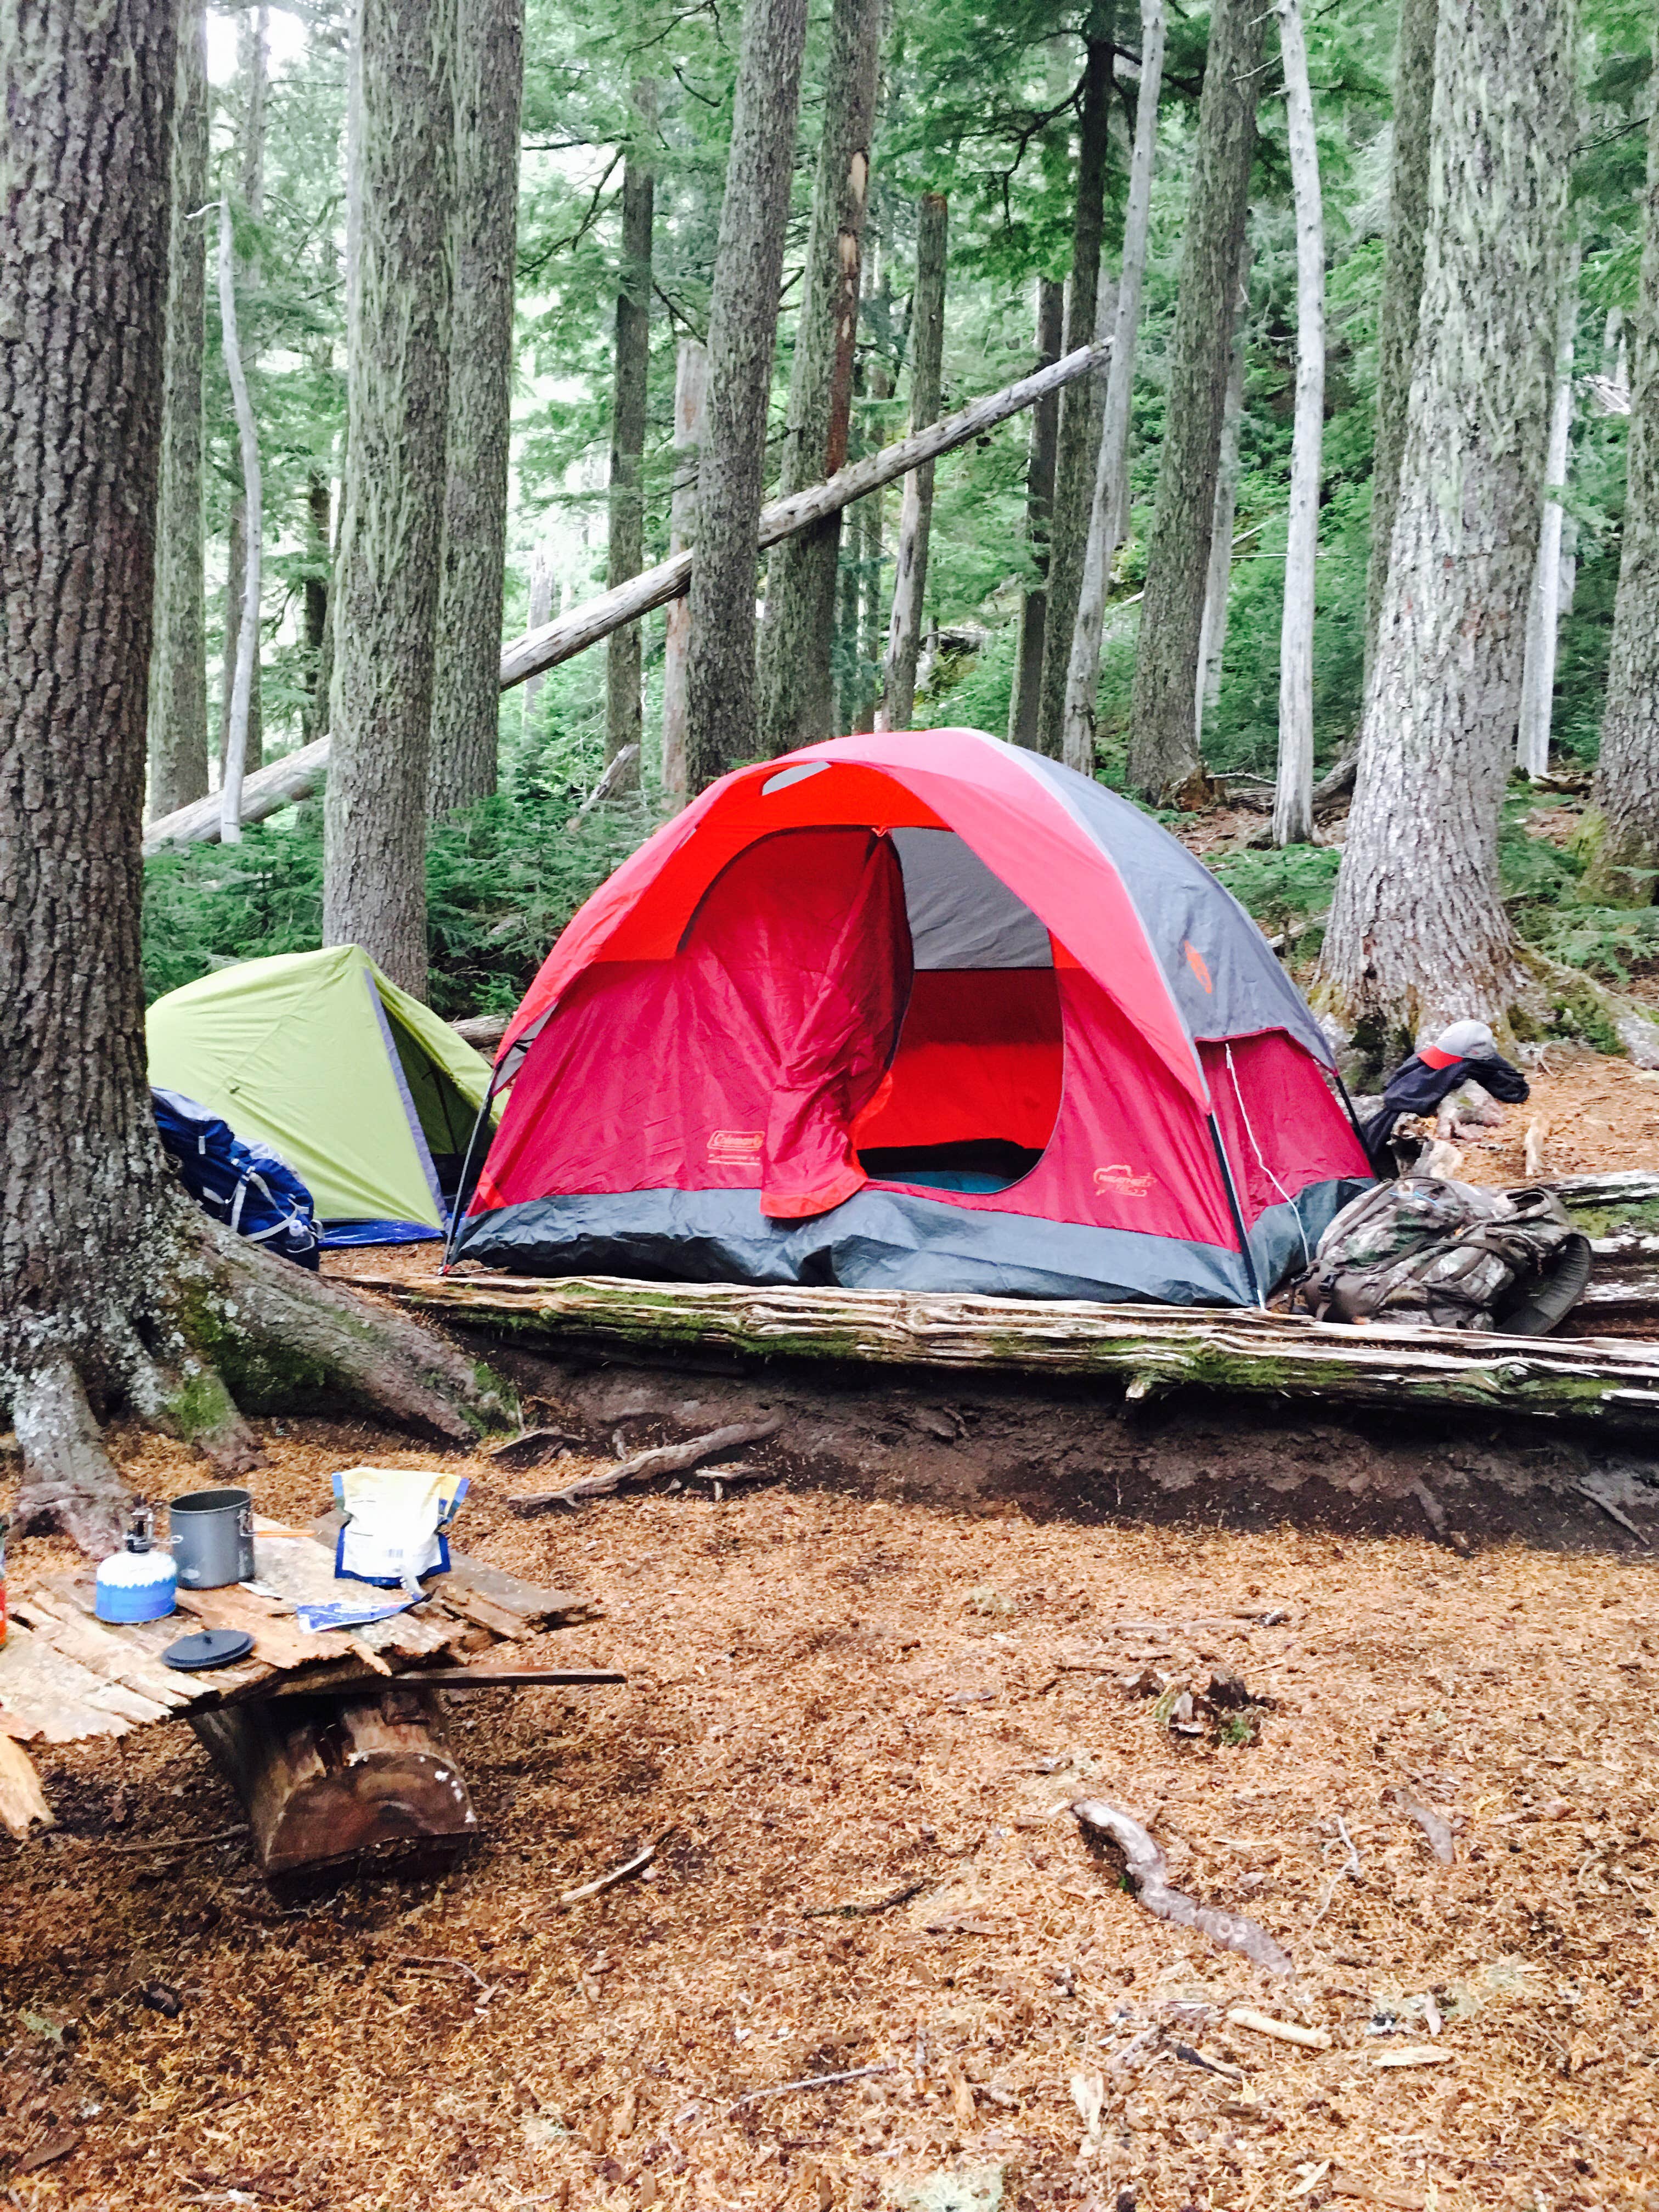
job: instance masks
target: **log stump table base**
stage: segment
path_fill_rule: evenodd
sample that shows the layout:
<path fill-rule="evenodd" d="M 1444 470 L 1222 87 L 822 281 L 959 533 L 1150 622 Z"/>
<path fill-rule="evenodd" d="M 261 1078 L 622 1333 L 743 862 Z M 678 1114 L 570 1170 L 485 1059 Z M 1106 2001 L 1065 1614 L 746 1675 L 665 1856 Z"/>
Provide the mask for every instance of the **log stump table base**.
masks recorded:
<path fill-rule="evenodd" d="M 439 1701 L 434 1691 L 398 1685 L 359 1694 L 272 1697 L 191 1714 L 191 1726 L 234 1785 L 246 1809 L 261 1873 L 273 1875 L 311 1868 L 383 1844 L 458 1844 L 478 1832 L 467 1785 L 447 1746 Z"/>

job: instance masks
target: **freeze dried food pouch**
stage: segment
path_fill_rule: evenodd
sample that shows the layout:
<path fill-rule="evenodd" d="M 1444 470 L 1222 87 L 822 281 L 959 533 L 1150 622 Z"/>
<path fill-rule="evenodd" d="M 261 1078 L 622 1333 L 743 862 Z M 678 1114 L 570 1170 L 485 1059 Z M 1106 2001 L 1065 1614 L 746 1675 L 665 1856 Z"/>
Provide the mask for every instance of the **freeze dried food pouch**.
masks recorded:
<path fill-rule="evenodd" d="M 469 1486 L 468 1478 L 447 1473 L 363 1466 L 337 1473 L 332 1479 L 336 1502 L 345 1516 L 337 1542 L 336 1575 L 384 1587 L 416 1589 L 422 1576 L 448 1571 L 450 1562 L 447 1536 Z"/>

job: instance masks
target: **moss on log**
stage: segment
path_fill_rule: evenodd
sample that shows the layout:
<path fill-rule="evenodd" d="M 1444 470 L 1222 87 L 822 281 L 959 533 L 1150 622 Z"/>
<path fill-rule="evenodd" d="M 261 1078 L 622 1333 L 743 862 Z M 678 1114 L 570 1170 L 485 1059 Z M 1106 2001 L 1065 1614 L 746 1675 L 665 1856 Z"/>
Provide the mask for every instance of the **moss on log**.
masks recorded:
<path fill-rule="evenodd" d="M 650 1284 L 617 1279 L 483 1275 L 413 1282 L 388 1278 L 365 1283 L 437 1317 L 525 1342 L 613 1344 L 643 1352 L 713 1349 L 748 1356 L 1099 1378 L 1140 1401 L 1182 1386 L 1354 1407 L 1515 1416 L 1659 1437 L 1659 1343 L 1626 1338 L 1527 1339 L 1425 1329 L 1352 1328 L 1274 1313 L 822 1288 Z"/>

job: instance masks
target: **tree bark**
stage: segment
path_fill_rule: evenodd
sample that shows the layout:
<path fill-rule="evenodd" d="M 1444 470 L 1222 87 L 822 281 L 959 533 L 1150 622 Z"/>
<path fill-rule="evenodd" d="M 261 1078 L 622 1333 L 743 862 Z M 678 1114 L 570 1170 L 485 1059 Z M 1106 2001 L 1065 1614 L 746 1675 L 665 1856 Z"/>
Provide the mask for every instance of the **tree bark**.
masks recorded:
<path fill-rule="evenodd" d="M 1062 756 L 1066 685 L 1085 556 L 1105 398 L 1102 379 L 1093 375 L 1066 389 L 1060 398 L 1042 652 L 1038 696 L 1036 749 L 1054 759 Z M 1097 333 L 1109 110 L 1113 81 L 1112 0 L 1097 0 L 1090 11 L 1079 132 L 1072 264 L 1066 291 L 1064 347 L 1067 352 L 1089 343 Z"/>
<path fill-rule="evenodd" d="M 1324 229 L 1315 121 L 1300 0 L 1277 0 L 1297 232 L 1297 325 L 1293 433 L 1281 632 L 1278 762 L 1272 829 L 1276 847 L 1307 842 L 1312 834 L 1313 749 L 1313 656 L 1324 402 Z"/>
<path fill-rule="evenodd" d="M 1038 582 L 1022 595 L 1008 731 L 1009 742 L 1031 749 L 1036 747 L 1041 676 L 1047 627 L 1047 591 L 1060 416 L 1060 395 L 1056 392 L 1033 409 L 1027 475 L 1027 539 Z M 1038 278 L 1036 344 L 1039 367 L 1060 359 L 1063 347 L 1065 288 L 1052 279 Z"/>
<path fill-rule="evenodd" d="M 1659 100 L 1650 120 L 1644 243 L 1638 300 L 1631 332 L 1627 474 L 1621 557 L 1594 799 L 1601 817 L 1601 842 L 1591 875 L 1607 896 L 1638 904 L 1654 900 L 1659 878 L 1631 872 L 1659 868 Z"/>
<path fill-rule="evenodd" d="M 229 707 L 224 731 L 221 793 L 221 841 L 227 843 L 240 842 L 241 793 L 247 757 L 252 696 L 259 659 L 263 544 L 263 486 L 258 432 L 239 338 L 235 295 L 235 259 L 233 221 L 228 198 L 221 198 L 218 213 L 217 280 L 223 350 L 238 428 L 243 484 L 241 511 L 244 520 L 242 594 Z"/>
<path fill-rule="evenodd" d="M 1127 512 L 1130 410 L 1150 217 L 1150 202 L 1165 36 L 1164 0 L 1141 0 L 1141 68 L 1109 369 L 1065 700 L 1061 754 L 1068 765 L 1092 777 L 1102 635 L 1113 560 L 1122 540 Z"/>
<path fill-rule="evenodd" d="M 1377 337 L 1377 391 L 1366 605 L 1364 690 L 1368 690 L 1386 585 L 1419 326 L 1429 214 L 1431 124 L 1435 79 L 1439 0 L 1401 0 L 1395 74 L 1389 217 Z"/>
<path fill-rule="evenodd" d="M 325 722 L 327 671 L 325 665 L 325 647 L 331 657 L 331 625 L 329 620 L 332 547 L 332 488 L 331 477 L 321 470 L 313 469 L 307 477 L 306 531 L 307 556 L 312 567 L 305 580 L 302 639 L 307 661 L 306 682 L 308 696 L 302 719 L 302 741 L 308 743 L 322 733 Z"/>
<path fill-rule="evenodd" d="M 747 0 L 726 181 L 710 301 L 708 428 L 699 470 L 697 558 L 691 580 L 686 750 L 688 792 L 693 796 L 717 779 L 733 758 L 752 757 L 758 749 L 755 669 L 755 590 L 768 394 L 771 377 L 805 21 L 805 0 Z"/>
<path fill-rule="evenodd" d="M 172 203 L 155 623 L 149 718 L 149 811 L 160 817 L 205 795 L 209 787 L 205 650 L 203 383 L 206 240 L 205 236 L 209 127 L 204 10 L 196 7 L 181 15 L 171 165 Z"/>
<path fill-rule="evenodd" d="M 544 546 L 538 545 L 532 550 L 527 598 L 527 627 L 532 634 L 549 623 L 552 611 L 555 577 L 551 558 Z M 531 675 L 526 681 L 523 704 L 525 730 L 529 731 L 534 703 L 545 678 L 545 671 Z"/>
<path fill-rule="evenodd" d="M 345 514 L 337 586 L 339 599 L 331 713 L 332 747 L 326 797 L 323 942 L 361 945 L 399 987 L 423 998 L 427 977 L 425 847 L 437 611 L 442 560 L 455 162 L 454 97 L 455 0 L 362 0 L 353 31 L 358 47 L 353 136 L 361 202 L 357 264 L 350 299 Z"/>
<path fill-rule="evenodd" d="M 1238 474 L 1247 346 L 1248 274 L 1243 267 L 1238 285 L 1225 399 L 1194 699 L 1194 744 L 1200 743 L 1206 718 L 1218 704 L 1229 621 L 1231 573 Z M 1248 240 L 1241 258 L 1249 264 Z"/>
<path fill-rule="evenodd" d="M 802 299 L 782 447 L 780 491 L 784 495 L 836 472 L 848 459 L 870 158 L 885 0 L 832 0 L 825 98 Z M 760 643 L 760 732 L 763 750 L 776 756 L 835 733 L 836 708 L 832 660 L 841 520 L 839 512 L 786 544 L 769 564 L 766 615 Z"/>
<path fill-rule="evenodd" d="M 1553 371 L 1554 318 L 1539 319 L 1534 301 L 1558 298 L 1574 112 L 1571 0 L 1442 0 L 1420 328 L 1383 614 L 1365 707 L 1355 799 L 1316 985 L 1319 1002 L 1334 1023 L 1382 1049 L 1444 1019 L 1473 1017 L 1503 1024 L 1527 981 L 1498 882 L 1497 838 L 1519 705 L 1525 609 L 1540 532 L 1540 470 Z"/>
<path fill-rule="evenodd" d="M 1542 505 L 1539 549 L 1528 604 L 1516 757 L 1520 769 L 1534 781 L 1547 775 L 1559 617 L 1562 602 L 1564 508 L 1560 500 L 1547 494 Z M 1565 486 L 1568 468 L 1573 404 L 1572 367 L 1581 254 L 1577 240 L 1569 252 L 1562 290 L 1554 385 L 1543 478 L 1547 487 Z"/>
<path fill-rule="evenodd" d="M 643 79 L 633 89 L 636 132 L 625 161 L 622 198 L 622 244 L 617 305 L 609 508 L 608 586 L 613 587 L 640 572 L 644 558 L 643 457 L 646 434 L 650 332 L 649 319 L 655 178 L 645 137 L 655 125 L 656 89 L 653 81 Z M 629 624 L 613 632 L 608 644 L 605 760 L 610 763 L 631 744 L 636 762 L 642 742 L 641 684 L 643 635 L 640 624 Z"/>
<path fill-rule="evenodd" d="M 687 337 L 679 341 L 677 356 L 673 429 L 674 472 L 671 498 L 669 549 L 670 557 L 690 546 L 696 536 L 698 461 L 707 426 L 708 354 L 702 342 Z M 681 597 L 670 603 L 666 612 L 664 651 L 661 773 L 665 793 L 678 805 L 688 797 L 686 763 L 686 665 L 690 627 L 690 598 Z"/>
<path fill-rule="evenodd" d="M 911 727 L 925 596 L 934 482 L 934 465 L 930 462 L 905 478 L 881 703 L 876 719 L 878 729 L 904 730 Z M 919 202 L 915 289 L 911 325 L 910 428 L 914 431 L 937 419 L 941 404 L 945 305 L 948 250 L 948 202 L 943 194 L 924 193 Z"/>
<path fill-rule="evenodd" d="M 502 628 L 511 406 L 520 129 L 523 81 L 524 0 L 457 0 L 453 265 L 441 576 L 439 589 L 428 807 L 434 820 L 472 805 L 496 788 L 500 706 L 497 675 Z"/>
<path fill-rule="evenodd" d="M 1152 799 L 1179 804 L 1199 800 L 1208 787 L 1196 747 L 1194 701 L 1231 337 L 1226 304 L 1234 295 L 1244 233 L 1265 16 L 1256 0 L 1217 0 L 1212 10 L 1183 245 L 1178 303 L 1170 347 L 1166 419 L 1139 636 L 1132 707 L 1128 775 L 1132 787 Z"/>
<path fill-rule="evenodd" d="M 238 27 L 238 67 L 246 86 L 246 100 L 240 149 L 240 193 L 243 215 L 256 228 L 264 219 L 268 58 L 268 9 L 262 4 L 249 8 Z M 222 788 L 225 779 L 227 748 L 247 592 L 248 512 L 245 482 L 232 502 L 228 533 L 224 640 L 218 747 Z M 263 761 L 263 723 L 260 657 L 256 639 L 243 742 L 243 770 L 258 769 Z M 249 300 L 258 283 L 258 270 L 253 258 L 238 253 L 234 262 L 233 278 L 238 297 Z"/>

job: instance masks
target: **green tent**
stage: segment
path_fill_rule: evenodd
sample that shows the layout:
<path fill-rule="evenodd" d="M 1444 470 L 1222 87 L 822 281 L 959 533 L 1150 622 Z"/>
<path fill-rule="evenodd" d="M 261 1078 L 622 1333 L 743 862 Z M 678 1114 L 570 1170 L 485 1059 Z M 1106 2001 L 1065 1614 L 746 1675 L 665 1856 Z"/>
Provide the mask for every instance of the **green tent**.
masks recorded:
<path fill-rule="evenodd" d="M 338 1242 L 392 1241 L 442 1231 L 446 1193 L 452 1194 L 490 1072 L 488 1063 L 427 1006 L 390 983 L 361 948 L 349 945 L 247 961 L 215 972 L 157 1000 L 146 1018 L 151 1084 L 183 1093 L 222 1116 L 239 1137 L 267 1143 L 311 1189 L 320 1220 L 355 1224 Z"/>

